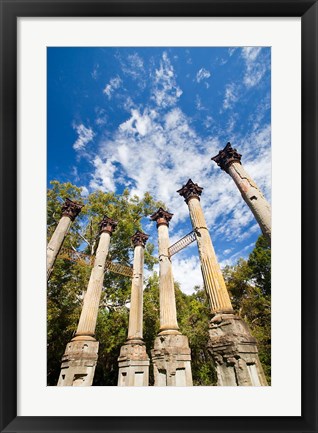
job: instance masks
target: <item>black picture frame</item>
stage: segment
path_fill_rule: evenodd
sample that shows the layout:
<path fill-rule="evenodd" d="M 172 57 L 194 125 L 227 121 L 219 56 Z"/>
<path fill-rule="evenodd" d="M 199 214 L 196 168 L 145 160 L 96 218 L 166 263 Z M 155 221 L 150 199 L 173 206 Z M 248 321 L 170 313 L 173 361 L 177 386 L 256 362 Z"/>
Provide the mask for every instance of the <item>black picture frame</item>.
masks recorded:
<path fill-rule="evenodd" d="M 67 0 L 63 1 L 47 0 L 38 1 L 26 0 L 0 0 L 1 10 L 1 106 L 0 189 L 1 193 L 0 226 L 1 338 L 1 413 L 1 432 L 180 432 L 317 432 L 317 297 L 317 162 L 317 89 L 318 9 L 317 0 L 160 0 L 155 1 L 135 0 L 128 1 L 114 0 Z M 302 83 L 302 138 L 301 155 L 289 155 L 287 143 L 282 143 L 286 148 L 286 159 L 281 164 L 291 163 L 294 158 L 302 158 L 302 228 L 302 263 L 302 415 L 293 417 L 207 417 L 146 417 L 31 417 L 17 416 L 17 235 L 17 32 L 17 17 L 50 17 L 126 16 L 131 17 L 161 16 L 204 17 L 208 16 L 221 17 L 301 17 Z M 287 309 L 282 314 L 287 315 L 284 326 L 292 331 L 293 322 L 301 319 Z M 292 362 L 293 347 L 286 355 L 286 362 Z"/>

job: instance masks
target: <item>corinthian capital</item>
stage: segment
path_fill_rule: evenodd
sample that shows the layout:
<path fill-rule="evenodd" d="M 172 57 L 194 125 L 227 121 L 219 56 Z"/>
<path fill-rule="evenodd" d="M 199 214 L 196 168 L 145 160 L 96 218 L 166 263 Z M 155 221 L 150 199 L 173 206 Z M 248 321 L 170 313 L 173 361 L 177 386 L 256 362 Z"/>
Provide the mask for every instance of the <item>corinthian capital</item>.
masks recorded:
<path fill-rule="evenodd" d="M 231 164 L 235 162 L 241 163 L 241 159 L 242 155 L 238 153 L 236 149 L 232 148 L 232 147 L 229 141 L 224 149 L 219 151 L 218 155 L 215 156 L 211 158 L 214 162 L 215 161 L 220 168 L 228 173 L 228 169 Z"/>
<path fill-rule="evenodd" d="M 132 241 L 134 247 L 139 246 L 145 247 L 147 241 L 149 237 L 150 236 L 146 234 L 138 230 L 137 230 L 135 234 L 131 237 Z"/>
<path fill-rule="evenodd" d="M 100 229 L 100 234 L 104 232 L 108 233 L 111 235 L 112 233 L 115 229 L 118 223 L 114 220 L 106 216 L 105 215 L 99 225 Z"/>
<path fill-rule="evenodd" d="M 80 212 L 83 206 L 77 203 L 70 200 L 71 199 L 66 198 L 64 204 L 63 204 L 61 209 L 62 211 L 62 216 L 66 216 L 70 218 L 73 222 L 74 221 L 76 217 Z"/>
<path fill-rule="evenodd" d="M 169 226 L 169 222 L 171 219 L 173 215 L 173 214 L 166 211 L 162 208 L 160 207 L 154 214 L 150 216 L 150 219 L 157 222 L 157 227 L 162 224 Z"/>
<path fill-rule="evenodd" d="M 189 200 L 194 197 L 198 198 L 200 201 L 200 197 L 203 190 L 203 188 L 198 186 L 198 184 L 195 184 L 190 178 L 187 183 L 180 189 L 177 191 L 185 200 L 187 204 Z"/>

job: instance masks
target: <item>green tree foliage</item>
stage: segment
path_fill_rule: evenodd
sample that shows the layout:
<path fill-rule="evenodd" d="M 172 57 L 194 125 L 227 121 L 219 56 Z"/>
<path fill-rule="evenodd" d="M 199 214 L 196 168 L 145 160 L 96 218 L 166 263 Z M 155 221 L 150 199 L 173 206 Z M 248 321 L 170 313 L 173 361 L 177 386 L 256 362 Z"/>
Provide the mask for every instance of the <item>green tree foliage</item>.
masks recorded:
<path fill-rule="evenodd" d="M 252 333 L 258 342 L 259 356 L 263 366 L 269 384 L 271 380 L 271 251 L 267 241 L 263 236 L 260 236 L 253 251 L 251 253 L 247 261 L 240 259 L 236 265 L 232 267 L 227 266 L 223 271 L 227 286 L 230 292 L 233 307 L 249 325 Z"/>
<path fill-rule="evenodd" d="M 191 364 L 193 380 L 193 385 L 204 386 L 215 385 L 217 380 L 216 373 L 211 356 L 207 349 L 209 337 L 208 331 L 209 329 L 209 322 L 211 318 L 209 304 L 205 290 L 195 287 L 195 292 L 190 295 L 183 294 L 176 282 L 176 301 L 178 316 L 178 321 L 181 333 L 188 337 L 191 350 Z"/>
<path fill-rule="evenodd" d="M 73 223 L 64 243 L 67 248 L 84 252 L 90 257 L 95 254 L 98 241 L 99 223 L 105 214 L 119 222 L 113 235 L 108 259 L 126 265 L 132 265 L 133 251 L 130 239 L 137 229 L 142 230 L 141 219 L 147 217 L 160 206 L 164 207 L 163 203 L 157 202 L 147 193 L 141 198 L 131 197 L 127 189 L 120 195 L 98 191 L 89 195 L 84 199 L 81 195 L 81 189 L 69 183 L 61 183 L 53 181 L 47 195 L 48 221 L 47 237 L 50 238 L 60 218 L 61 205 L 66 197 L 85 205 L 79 215 Z M 91 267 L 85 260 L 68 260 L 63 254 L 59 254 L 48 284 L 47 297 L 47 385 L 56 385 L 60 370 L 61 360 L 66 345 L 75 333 L 82 307 L 83 298 L 90 277 Z M 264 238 L 260 237 L 247 261 L 241 259 L 234 267 L 226 267 L 223 271 L 234 308 L 248 323 L 254 336 L 258 341 L 260 358 L 270 383 L 270 250 Z M 122 345 L 127 337 L 129 310 L 126 305 L 130 300 L 131 280 L 126 277 L 106 271 L 96 329 L 96 337 L 99 342 L 99 356 L 93 384 L 97 386 L 117 385 L 118 367 L 117 359 Z M 211 356 L 207 350 L 210 311 L 207 296 L 204 289 L 196 287 L 193 294 L 187 295 L 180 290 L 179 284 L 175 281 L 175 287 L 178 323 L 182 333 L 188 337 L 192 355 L 192 372 L 194 385 L 208 386 L 216 384 L 216 374 Z M 146 280 L 144 295 L 143 333 L 148 355 L 150 359 L 154 341 L 159 329 L 159 276 L 154 271 Z M 153 254 L 154 245 L 148 240 L 145 251 L 145 264 L 149 271 L 157 261 Z M 150 385 L 153 385 L 153 373 L 150 367 Z"/>
<path fill-rule="evenodd" d="M 126 265 L 131 265 L 133 253 L 131 242 L 131 237 L 137 229 L 142 230 L 141 222 L 142 218 L 147 217 L 159 207 L 164 207 L 163 203 L 154 201 L 148 192 L 140 200 L 137 196 L 131 197 L 127 189 L 120 195 L 98 191 L 87 196 L 84 201 L 81 195 L 81 189 L 69 183 L 62 184 L 57 181 L 53 181 L 47 195 L 48 223 L 47 235 L 49 239 L 54 231 L 61 215 L 60 210 L 62 204 L 66 197 L 85 205 L 79 215 L 72 224 L 70 231 L 65 239 L 63 247 L 75 250 L 80 250 L 89 255 L 95 254 L 98 241 L 99 224 L 105 214 L 116 220 L 118 225 L 113 235 L 108 259 Z M 57 259 L 49 282 L 47 295 L 48 363 L 47 381 L 49 385 L 56 385 L 58 379 L 61 359 L 67 342 L 71 339 L 76 329 L 82 306 L 82 301 L 89 279 L 91 267 L 81 260 L 71 262 L 61 253 Z M 119 349 L 127 336 L 128 310 L 126 306 L 130 299 L 131 279 L 117 274 L 106 272 L 104 280 L 102 297 L 96 332 L 96 338 L 100 341 L 99 358 L 94 385 L 108 384 L 115 385 L 117 381 L 116 372 Z M 157 259 L 153 256 L 154 245 L 148 241 L 145 251 L 145 265 L 151 270 Z"/>

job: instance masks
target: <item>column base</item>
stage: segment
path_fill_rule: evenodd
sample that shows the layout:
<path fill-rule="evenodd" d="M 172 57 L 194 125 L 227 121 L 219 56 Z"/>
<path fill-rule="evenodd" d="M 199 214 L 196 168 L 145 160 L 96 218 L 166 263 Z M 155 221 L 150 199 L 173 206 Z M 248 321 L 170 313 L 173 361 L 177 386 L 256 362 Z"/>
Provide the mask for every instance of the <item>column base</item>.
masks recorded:
<path fill-rule="evenodd" d="M 99 343 L 96 341 L 87 340 L 87 341 L 82 340 L 80 341 L 72 341 L 67 344 L 65 352 L 62 358 L 61 370 L 57 386 L 92 386 L 94 375 L 98 357 L 98 353 Z"/>
<path fill-rule="evenodd" d="M 218 380 L 217 386 L 267 386 L 267 382 L 258 356 L 257 343 L 254 337 L 252 336 L 248 326 L 241 318 L 233 314 L 218 314 L 210 320 L 209 331 L 209 348 L 212 354 L 216 368 Z"/>
<path fill-rule="evenodd" d="M 118 378 L 118 386 L 148 386 L 149 382 L 149 365 L 150 363 L 149 358 L 146 352 L 146 346 L 142 340 L 129 340 L 121 347 L 120 354 L 118 360 L 119 369 Z"/>
<path fill-rule="evenodd" d="M 187 337 L 183 335 L 174 335 L 158 335 L 155 340 L 154 344 L 154 348 L 151 352 L 154 370 L 154 386 L 192 386 L 191 355 Z"/>

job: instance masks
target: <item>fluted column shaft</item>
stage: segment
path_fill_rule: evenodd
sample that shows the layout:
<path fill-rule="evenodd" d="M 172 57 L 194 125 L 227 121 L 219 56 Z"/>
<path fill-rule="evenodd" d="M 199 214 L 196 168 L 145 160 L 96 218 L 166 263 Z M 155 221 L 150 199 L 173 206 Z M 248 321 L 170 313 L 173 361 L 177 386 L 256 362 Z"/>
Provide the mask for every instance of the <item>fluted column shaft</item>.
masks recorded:
<path fill-rule="evenodd" d="M 47 279 L 49 279 L 57 256 L 60 250 L 63 243 L 64 239 L 70 228 L 72 221 L 68 216 L 62 216 L 49 242 L 47 248 Z"/>
<path fill-rule="evenodd" d="M 234 161 L 228 168 L 228 172 L 234 181 L 238 188 L 244 200 L 250 208 L 262 231 L 269 241 L 271 240 L 271 208 L 269 204 L 263 195 L 254 181 L 250 177 L 241 164 Z"/>
<path fill-rule="evenodd" d="M 97 318 L 101 295 L 103 284 L 105 268 L 105 264 L 109 249 L 110 241 L 110 234 L 106 232 L 102 232 L 100 237 L 93 268 L 90 277 L 86 293 L 84 299 L 83 307 L 75 336 L 72 341 L 80 339 L 79 337 L 85 336 L 85 340 L 89 337 L 93 338 L 95 331 Z"/>
<path fill-rule="evenodd" d="M 128 336 L 128 340 L 142 340 L 143 336 L 143 278 L 144 256 L 144 249 L 141 245 L 137 245 L 134 249 L 133 275 L 131 291 L 131 297 L 129 319 Z"/>
<path fill-rule="evenodd" d="M 208 230 L 200 202 L 198 197 L 192 196 L 188 201 L 189 212 L 194 231 L 195 229 L 199 253 L 204 284 L 209 297 L 211 308 L 213 312 L 222 311 L 232 311 L 233 309 L 220 267 L 217 260 L 216 256 Z"/>
<path fill-rule="evenodd" d="M 256 184 L 247 173 L 241 164 L 241 159 L 242 155 L 238 153 L 236 149 L 232 148 L 231 143 L 228 142 L 224 149 L 219 151 L 217 155 L 211 158 L 221 169 L 225 171 L 231 176 L 238 188 L 244 200 L 250 208 L 264 235 L 270 243 L 271 239 L 271 208 Z"/>
<path fill-rule="evenodd" d="M 61 208 L 62 214 L 61 218 L 47 246 L 47 281 L 51 274 L 57 256 L 60 250 L 66 235 L 70 228 L 72 222 L 80 212 L 83 206 L 66 198 Z"/>
<path fill-rule="evenodd" d="M 171 261 L 169 257 L 168 249 L 170 245 L 169 239 L 168 228 L 167 224 L 160 224 L 158 227 L 159 259 L 159 282 L 160 304 L 160 330 L 159 334 L 178 333 L 178 328 L 175 295 L 174 282 L 173 278 Z"/>
<path fill-rule="evenodd" d="M 100 224 L 100 237 L 96 253 L 94 264 L 91 273 L 86 293 L 84 299 L 83 307 L 75 336 L 71 341 L 84 340 L 95 340 L 94 336 L 96 325 L 100 300 L 103 284 L 106 260 L 109 251 L 110 237 L 117 224 L 115 221 L 105 216 Z"/>

